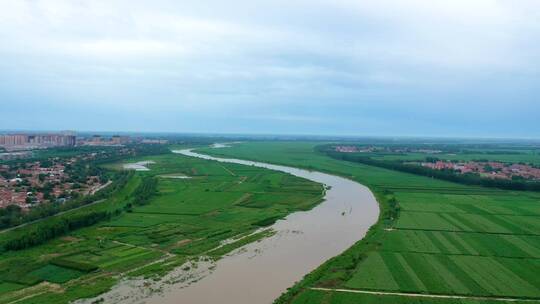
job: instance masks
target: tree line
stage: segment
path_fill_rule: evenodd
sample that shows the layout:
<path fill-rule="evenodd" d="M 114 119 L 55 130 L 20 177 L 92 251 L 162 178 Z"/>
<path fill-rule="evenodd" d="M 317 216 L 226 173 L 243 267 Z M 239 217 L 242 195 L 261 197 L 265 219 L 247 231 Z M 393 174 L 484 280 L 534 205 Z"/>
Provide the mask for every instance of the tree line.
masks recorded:
<path fill-rule="evenodd" d="M 134 198 L 133 203 L 135 205 L 144 205 L 149 203 L 150 197 L 154 195 L 157 191 L 157 186 L 158 182 L 157 178 L 153 177 L 144 177 L 141 183 L 133 193 Z"/>
<path fill-rule="evenodd" d="M 28 230 L 16 237 L 8 240 L 4 244 L 4 250 L 20 250 L 44 243 L 46 241 L 68 233 L 69 232 L 84 227 L 90 226 L 103 220 L 110 219 L 113 214 L 105 211 L 94 211 L 86 213 L 77 214 L 67 217 L 67 216 L 57 220 L 51 221 L 45 224 L 39 225 Z"/>
<path fill-rule="evenodd" d="M 148 176 L 144 177 L 140 184 L 133 193 L 133 198 L 131 202 L 127 203 L 124 209 L 128 212 L 132 212 L 133 205 L 145 205 L 149 203 L 151 197 L 157 193 L 157 186 L 158 182 L 157 178 Z"/>

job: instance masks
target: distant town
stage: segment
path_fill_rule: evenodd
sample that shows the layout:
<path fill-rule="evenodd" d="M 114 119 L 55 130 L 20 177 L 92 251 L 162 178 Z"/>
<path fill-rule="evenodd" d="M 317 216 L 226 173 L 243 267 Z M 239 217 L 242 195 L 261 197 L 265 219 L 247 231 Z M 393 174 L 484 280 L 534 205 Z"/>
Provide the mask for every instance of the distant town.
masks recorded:
<path fill-rule="evenodd" d="M 421 163 L 422 166 L 437 170 L 452 170 L 460 174 L 475 173 L 479 174 L 481 177 L 503 179 L 512 180 L 510 179 L 520 178 L 532 180 L 540 180 L 540 169 L 524 164 L 496 162 L 481 162 L 477 161 L 461 162 L 443 161 L 439 160 L 435 162 L 425 162 Z"/>
<path fill-rule="evenodd" d="M 403 164 L 417 165 L 435 170 L 449 170 L 459 174 L 477 174 L 481 177 L 496 179 L 513 180 L 517 179 L 532 180 L 540 180 L 540 168 L 531 164 L 510 162 L 492 161 L 469 161 L 441 160 L 435 157 L 431 156 L 425 162 L 415 161 L 407 161 L 403 160 Z M 334 147 L 334 151 L 341 153 L 381 153 L 380 156 L 385 154 L 400 155 L 405 155 L 408 153 L 416 153 L 430 155 L 435 155 L 443 153 L 443 150 L 422 148 L 400 147 L 355 146 L 353 145 L 342 145 Z M 453 153 L 450 155 L 457 155 Z"/>
<path fill-rule="evenodd" d="M 77 163 L 83 160 L 89 160 L 96 157 L 96 152 L 88 155 L 68 158 L 66 159 L 54 158 L 44 161 L 35 161 L 18 164 L 14 166 L 6 165 L 0 165 L 0 207 L 5 207 L 9 205 L 16 205 L 23 209 L 27 209 L 35 205 L 45 202 L 55 202 L 62 203 L 71 198 L 94 193 L 103 187 L 107 185 L 106 181 L 102 181 L 98 175 L 80 177 L 75 175 L 75 170 L 73 170 Z"/>

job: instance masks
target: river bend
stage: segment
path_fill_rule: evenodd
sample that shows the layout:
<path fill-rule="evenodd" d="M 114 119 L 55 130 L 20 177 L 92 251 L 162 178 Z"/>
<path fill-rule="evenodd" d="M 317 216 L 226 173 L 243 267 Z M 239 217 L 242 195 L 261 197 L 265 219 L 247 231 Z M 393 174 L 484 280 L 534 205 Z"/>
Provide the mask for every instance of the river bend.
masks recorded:
<path fill-rule="evenodd" d="M 338 255 L 364 237 L 369 228 L 376 223 L 379 212 L 378 204 L 374 196 L 368 188 L 354 181 L 334 175 L 291 167 L 252 161 L 215 157 L 197 153 L 189 149 L 172 151 L 187 156 L 222 162 L 254 166 L 284 172 L 325 185 L 327 189 L 323 201 L 311 210 L 295 212 L 271 226 L 276 232 L 273 236 L 245 245 L 214 263 L 199 263 L 196 280 L 178 280 L 182 272 L 180 268 L 162 279 L 163 282 L 151 282 L 140 280 L 130 280 L 119 283 L 110 291 L 98 297 L 112 303 L 187 304 L 229 303 L 234 304 L 269 304 L 294 284 L 327 260 Z M 149 292 L 150 286 L 159 286 L 160 292 Z"/>

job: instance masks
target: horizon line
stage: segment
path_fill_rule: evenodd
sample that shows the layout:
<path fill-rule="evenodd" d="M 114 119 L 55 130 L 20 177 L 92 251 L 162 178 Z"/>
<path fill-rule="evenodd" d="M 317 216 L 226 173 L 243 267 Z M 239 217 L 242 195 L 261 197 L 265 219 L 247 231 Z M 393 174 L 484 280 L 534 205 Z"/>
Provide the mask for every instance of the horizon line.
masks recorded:
<path fill-rule="evenodd" d="M 285 137 L 321 137 L 319 138 L 332 137 L 346 139 L 431 139 L 464 140 L 499 140 L 540 141 L 540 137 L 500 136 L 502 137 L 492 136 L 470 136 L 448 135 L 401 135 L 380 135 L 368 134 L 364 135 L 354 134 L 330 134 L 288 133 L 272 133 L 256 132 L 252 133 L 236 132 L 227 132 L 181 131 L 127 131 L 105 130 L 98 131 L 94 130 L 60 129 L 0 129 L 0 134 L 21 133 L 59 133 L 63 132 L 86 133 L 93 133 L 97 135 L 101 133 L 112 134 L 152 134 L 175 135 L 182 135 L 216 137 L 274 137 L 278 136 Z"/>

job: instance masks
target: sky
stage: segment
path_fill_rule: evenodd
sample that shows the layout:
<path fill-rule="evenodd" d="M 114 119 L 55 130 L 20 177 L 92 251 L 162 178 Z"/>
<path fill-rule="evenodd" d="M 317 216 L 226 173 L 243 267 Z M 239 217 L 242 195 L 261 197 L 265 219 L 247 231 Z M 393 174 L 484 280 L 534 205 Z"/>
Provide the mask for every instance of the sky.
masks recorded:
<path fill-rule="evenodd" d="M 0 0 L 0 129 L 19 130 L 59 130 L 222 133 L 347 135 L 370 136 L 431 136 L 540 138 L 540 0 L 382 0 L 372 1 L 350 0 L 201 0 L 197 1 L 75 0 Z"/>

